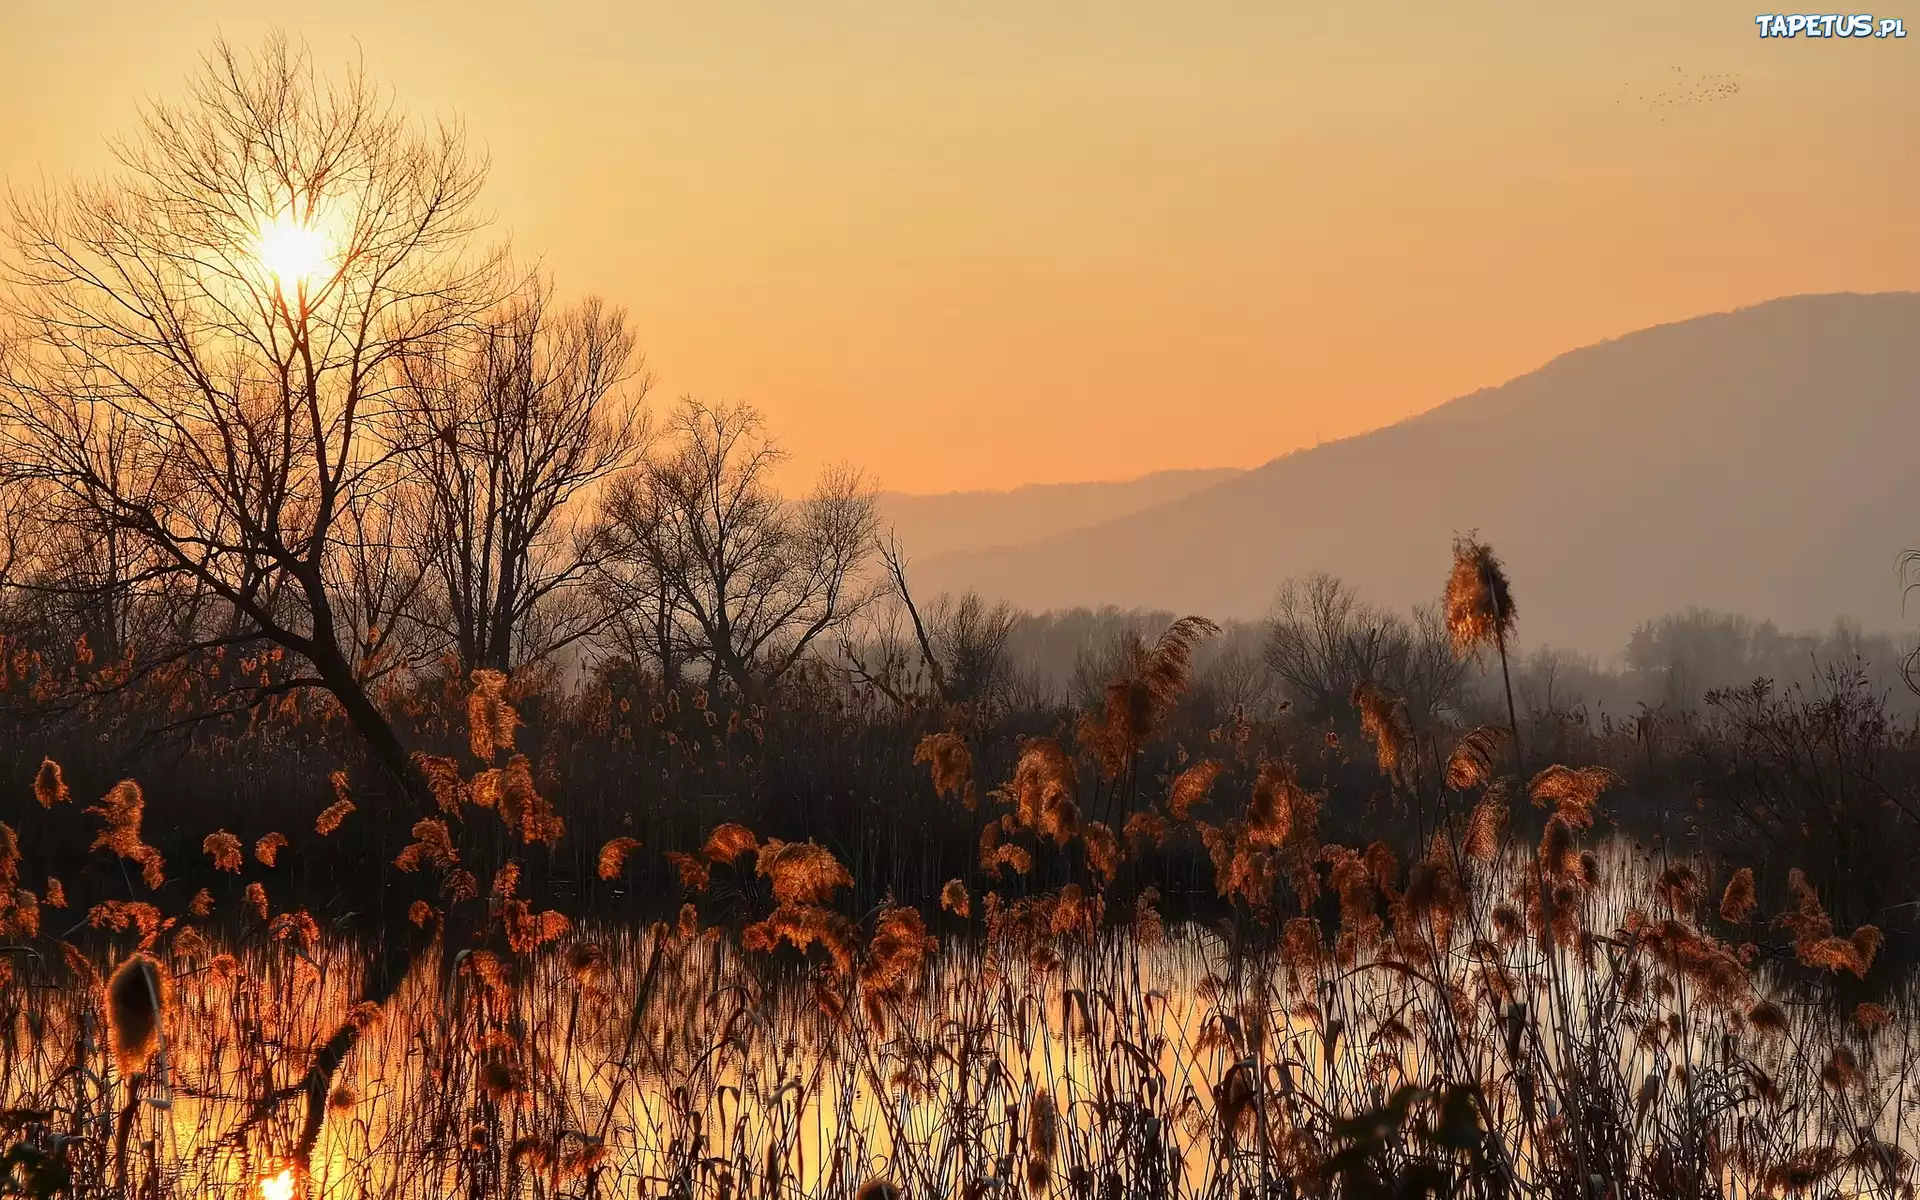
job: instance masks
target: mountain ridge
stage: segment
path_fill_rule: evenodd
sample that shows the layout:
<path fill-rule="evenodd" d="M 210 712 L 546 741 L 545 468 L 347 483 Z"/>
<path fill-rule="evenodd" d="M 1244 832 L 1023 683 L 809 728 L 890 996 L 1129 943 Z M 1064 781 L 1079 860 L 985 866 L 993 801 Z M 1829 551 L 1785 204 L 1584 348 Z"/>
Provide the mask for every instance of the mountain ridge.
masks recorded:
<path fill-rule="evenodd" d="M 1453 534 L 1477 529 L 1509 561 L 1527 640 L 1612 652 L 1640 620 L 1698 603 L 1808 628 L 1849 616 L 1877 629 L 1900 626 L 1899 552 L 1920 543 L 1920 491 L 1903 475 L 1903 450 L 1920 440 L 1919 292 L 1800 295 L 1652 327 L 1568 351 L 1505 383 L 1471 392 L 1385 428 L 1296 451 L 1144 509 L 1019 545 L 951 551 L 919 562 L 915 582 L 922 590 L 978 589 L 1035 610 L 1107 603 L 1257 617 L 1285 577 L 1325 569 L 1349 578 L 1374 602 L 1400 607 L 1437 598 Z"/>

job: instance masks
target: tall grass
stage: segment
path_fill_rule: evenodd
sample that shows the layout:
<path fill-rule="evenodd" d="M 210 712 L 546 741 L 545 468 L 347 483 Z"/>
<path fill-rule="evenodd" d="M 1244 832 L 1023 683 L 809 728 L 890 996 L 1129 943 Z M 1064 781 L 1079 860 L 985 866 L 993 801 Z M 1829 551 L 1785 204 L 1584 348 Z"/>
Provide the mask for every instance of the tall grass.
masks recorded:
<path fill-rule="evenodd" d="M 1235 818 L 1202 829 L 1236 909 L 1218 924 L 1165 921 L 1146 889 L 1126 900 L 1092 868 L 1078 883 L 1020 894 L 1015 877 L 978 897 L 954 880 L 945 916 L 892 905 L 850 915 L 834 903 L 853 881 L 829 851 L 725 826 L 686 859 L 690 902 L 676 925 L 599 927 L 530 904 L 511 865 L 486 886 L 484 927 L 461 939 L 449 915 L 415 909 L 440 934 L 391 993 L 369 1002 L 364 949 L 299 909 L 277 911 L 251 883 L 228 918 L 108 901 L 87 913 L 93 946 L 10 911 L 10 983 L 0 994 L 9 1180 L 23 1193 L 144 1196 L 847 1196 L 930 1196 L 1555 1195 L 1905 1194 L 1914 1182 L 1909 1090 L 1916 1061 L 1909 998 L 1841 1007 L 1834 980 L 1870 971 L 1878 931 L 1840 929 L 1800 878 L 1771 955 L 1748 875 L 1733 875 L 1717 905 L 1702 863 L 1665 859 L 1615 839 L 1584 846 L 1612 779 L 1604 770 L 1549 768 L 1527 790 L 1550 814 L 1539 842 L 1505 832 L 1500 778 L 1469 780 L 1484 793 L 1404 865 L 1386 848 L 1317 843 L 1313 796 L 1274 770 Z M 998 795 L 1005 847 L 1061 838 L 1068 761 L 1030 746 L 1025 766 Z M 119 856 L 145 845 L 121 807 L 96 854 Z M 756 920 L 741 930 L 700 919 L 722 897 Z M 344 1029 L 355 1031 L 337 1072 L 331 1057 Z"/>

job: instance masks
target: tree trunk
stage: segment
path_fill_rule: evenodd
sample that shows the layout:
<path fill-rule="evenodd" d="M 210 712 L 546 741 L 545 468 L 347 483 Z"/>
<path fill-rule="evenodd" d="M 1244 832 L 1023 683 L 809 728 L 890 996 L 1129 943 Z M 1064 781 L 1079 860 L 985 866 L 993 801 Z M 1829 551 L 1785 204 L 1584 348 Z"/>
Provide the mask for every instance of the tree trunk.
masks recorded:
<path fill-rule="evenodd" d="M 375 763 L 402 794 L 431 806 L 434 802 L 425 782 L 413 768 L 409 754 L 386 716 L 373 701 L 339 650 L 331 645 L 317 646 L 309 655 L 325 687 L 341 706 Z"/>

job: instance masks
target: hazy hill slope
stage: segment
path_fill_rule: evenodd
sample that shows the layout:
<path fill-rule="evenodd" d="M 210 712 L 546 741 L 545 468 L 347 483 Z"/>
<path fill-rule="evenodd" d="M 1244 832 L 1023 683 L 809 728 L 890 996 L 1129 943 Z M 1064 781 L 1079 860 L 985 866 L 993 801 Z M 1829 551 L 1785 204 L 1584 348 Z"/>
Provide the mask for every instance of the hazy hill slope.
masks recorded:
<path fill-rule="evenodd" d="M 879 503 L 883 522 L 892 525 L 911 558 L 917 563 L 932 556 L 1031 542 L 1141 511 L 1244 473 L 1234 468 L 1165 471 L 1126 481 L 1031 485 L 1005 491 L 970 491 L 935 494 L 882 493 Z"/>
<path fill-rule="evenodd" d="M 1129 516 L 1018 547 L 951 553 L 917 563 L 916 584 L 925 591 L 973 586 L 1033 608 L 1105 602 L 1234 616 L 1261 614 L 1282 578 L 1322 568 L 1349 577 L 1374 600 L 1402 607 L 1437 595 L 1454 532 L 1477 528 L 1509 563 L 1525 641 L 1615 651 L 1638 620 L 1690 604 L 1735 610 L 1796 627 L 1822 627 L 1841 614 L 1887 630 L 1902 624 L 1898 555 L 1920 545 L 1920 293 L 1800 296 L 1642 331 L 1563 355 L 1536 371 L 1382 430 L 1304 451 Z"/>

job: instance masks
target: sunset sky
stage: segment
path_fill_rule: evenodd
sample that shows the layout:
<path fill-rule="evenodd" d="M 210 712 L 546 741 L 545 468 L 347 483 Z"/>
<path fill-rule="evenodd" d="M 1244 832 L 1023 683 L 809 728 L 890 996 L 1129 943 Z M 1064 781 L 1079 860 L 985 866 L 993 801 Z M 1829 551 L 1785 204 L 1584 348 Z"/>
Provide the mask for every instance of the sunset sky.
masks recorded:
<path fill-rule="evenodd" d="M 566 294 L 603 293 L 629 308 L 664 399 L 685 392 L 750 401 L 768 414 L 800 471 L 847 459 L 896 489 L 926 491 L 1130 476 L 1165 467 L 1259 464 L 1291 449 L 1373 428 L 1533 368 L 1558 352 L 1647 325 L 1796 292 L 1920 288 L 1920 6 L 1906 41 L 1760 40 L 1750 3 L 1297 4 L 1283 0 L 723 0 L 541 3 L 340 0 L 324 6 L 102 0 L 83 6 L 0 1 L 0 175 L 15 188 L 97 171 L 145 97 L 171 96 L 218 34 L 248 46 L 277 22 L 333 70 L 357 55 L 416 112 L 460 117 L 494 161 L 488 203 L 519 250 L 544 256 Z"/>

